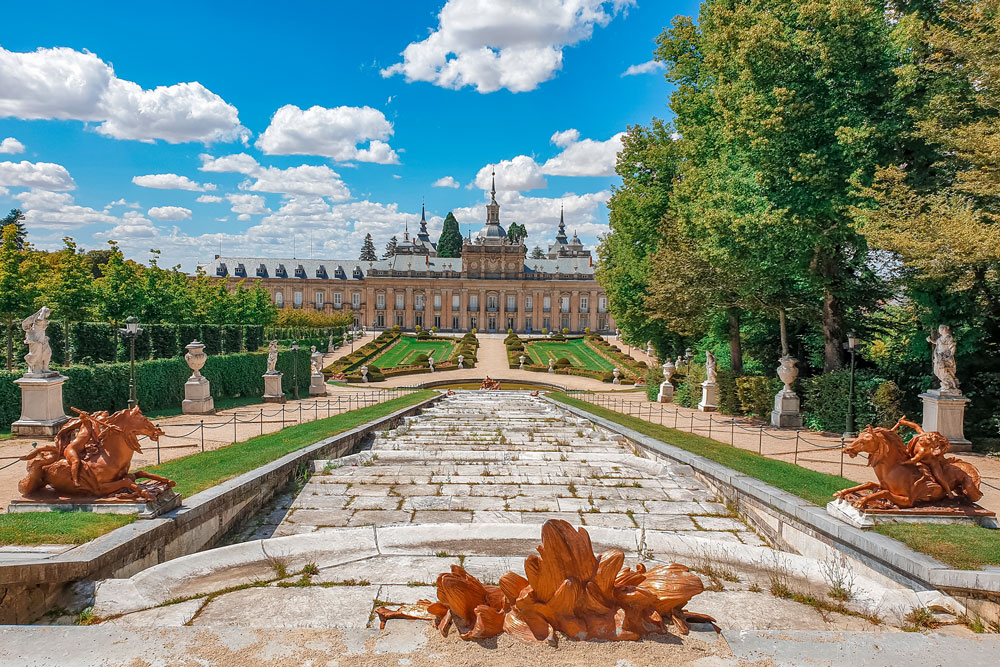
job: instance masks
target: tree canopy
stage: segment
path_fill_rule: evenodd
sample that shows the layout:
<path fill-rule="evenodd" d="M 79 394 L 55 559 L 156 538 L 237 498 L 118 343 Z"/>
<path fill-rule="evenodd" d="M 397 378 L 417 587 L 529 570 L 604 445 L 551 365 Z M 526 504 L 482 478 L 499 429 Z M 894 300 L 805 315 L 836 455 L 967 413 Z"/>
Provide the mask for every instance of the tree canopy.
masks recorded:
<path fill-rule="evenodd" d="M 437 243 L 437 253 L 438 257 L 456 258 L 461 256 L 463 240 L 458 222 L 452 212 L 448 212 L 443 222 L 442 231 Z"/>
<path fill-rule="evenodd" d="M 363 261 L 377 261 L 378 257 L 376 252 L 371 234 L 369 232 L 365 237 L 359 259 Z"/>

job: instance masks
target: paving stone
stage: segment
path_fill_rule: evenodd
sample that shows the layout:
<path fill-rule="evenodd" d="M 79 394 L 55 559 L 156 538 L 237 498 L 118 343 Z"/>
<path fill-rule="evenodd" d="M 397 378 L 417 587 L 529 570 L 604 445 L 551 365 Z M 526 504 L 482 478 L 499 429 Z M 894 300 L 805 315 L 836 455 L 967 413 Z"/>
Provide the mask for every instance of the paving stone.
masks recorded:
<path fill-rule="evenodd" d="M 353 510 L 395 510 L 399 507 L 401 502 L 405 503 L 405 499 L 392 496 L 383 495 L 381 496 L 357 496 L 347 507 Z"/>
<path fill-rule="evenodd" d="M 328 568 L 322 568 L 318 574 L 312 577 L 312 582 L 317 584 L 367 580 L 372 584 L 381 585 L 385 584 L 406 585 L 412 582 L 434 583 L 440 573 L 449 571 L 450 565 L 459 565 L 459 559 L 455 557 L 416 556 L 394 556 L 392 568 L 379 566 L 380 557 L 365 559 Z"/>
<path fill-rule="evenodd" d="M 513 511 L 541 511 L 546 512 L 559 511 L 558 499 L 554 498 L 526 497 L 517 497 L 508 499 L 505 505 L 505 509 Z"/>
<path fill-rule="evenodd" d="M 498 511 L 482 510 L 478 510 L 473 513 L 473 523 L 521 523 L 521 512 Z"/>
<path fill-rule="evenodd" d="M 209 601 L 191 624 L 197 626 L 234 625 L 248 627 L 287 628 L 359 628 L 367 625 L 379 587 L 375 586 L 339 586 L 330 588 L 318 587 L 288 588 L 269 587 L 251 588 L 224 594 Z"/>
<path fill-rule="evenodd" d="M 542 524 L 551 519 L 559 519 L 567 521 L 575 526 L 579 526 L 583 525 L 579 514 L 567 512 L 521 512 L 521 524 Z"/>
<path fill-rule="evenodd" d="M 695 517 L 696 522 L 703 530 L 726 530 L 735 531 L 746 530 L 746 525 L 737 519 L 733 518 L 719 517 Z"/>
<path fill-rule="evenodd" d="M 350 518 L 354 511 L 353 509 L 335 509 L 331 510 L 321 509 L 300 509 L 291 514 L 285 523 L 303 526 L 343 526 L 347 525 Z"/>
<path fill-rule="evenodd" d="M 473 514 L 471 511 L 454 511 L 432 510 L 419 510 L 414 512 L 411 522 L 414 523 L 471 523 Z"/>
<path fill-rule="evenodd" d="M 448 510 L 452 503 L 453 497 L 448 495 L 443 495 L 439 496 L 415 496 L 407 497 L 403 502 L 402 509 L 407 510 L 426 510 L 435 509 Z"/>
<path fill-rule="evenodd" d="M 373 525 L 380 526 L 394 524 L 409 523 L 413 512 L 401 510 L 384 511 L 374 510 L 359 510 L 353 514 L 348 525 L 354 526 Z"/>
<path fill-rule="evenodd" d="M 691 501 L 644 501 L 643 504 L 647 512 L 654 514 L 703 514 L 711 512 L 698 503 Z"/>
<path fill-rule="evenodd" d="M 635 524 L 627 514 L 619 513 L 585 513 L 583 515 L 583 521 L 588 526 L 598 526 L 614 528 L 636 528 Z"/>

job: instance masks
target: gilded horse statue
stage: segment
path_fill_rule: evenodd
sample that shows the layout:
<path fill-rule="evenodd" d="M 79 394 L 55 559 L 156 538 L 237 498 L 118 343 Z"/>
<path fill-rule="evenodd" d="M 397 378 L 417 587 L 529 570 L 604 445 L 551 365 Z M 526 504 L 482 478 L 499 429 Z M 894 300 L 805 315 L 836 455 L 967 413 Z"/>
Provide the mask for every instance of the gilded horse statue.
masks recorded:
<path fill-rule="evenodd" d="M 137 436 L 144 435 L 155 441 L 165 433 L 141 413 L 137 406 L 110 415 L 106 412 L 88 413 L 73 409 L 80 416 L 67 422 L 56 436 L 54 445 L 38 447 L 21 459 L 27 461 L 27 475 L 17 486 L 24 497 L 43 494 L 46 486 L 65 497 L 114 497 L 121 500 L 153 500 L 158 492 L 176 485 L 174 481 L 141 470 L 129 473 L 133 454 L 142 452 Z M 137 482 L 141 477 L 158 483 L 151 489 Z"/>
<path fill-rule="evenodd" d="M 887 501 L 899 508 L 911 508 L 918 504 L 924 504 L 953 500 L 976 502 L 982 497 L 979 472 L 974 465 L 954 457 L 944 457 L 950 446 L 946 438 L 937 432 L 924 432 L 920 426 L 907 420 L 904 415 L 892 429 L 868 426 L 853 442 L 845 446 L 844 451 L 853 458 L 863 452 L 868 454 L 868 465 L 873 468 L 878 482 L 869 482 L 836 492 L 835 497 L 840 498 L 863 491 L 877 489 L 873 492 L 852 503 L 861 510 L 874 501 Z M 902 424 L 914 428 L 918 433 L 907 445 L 897 431 Z"/>

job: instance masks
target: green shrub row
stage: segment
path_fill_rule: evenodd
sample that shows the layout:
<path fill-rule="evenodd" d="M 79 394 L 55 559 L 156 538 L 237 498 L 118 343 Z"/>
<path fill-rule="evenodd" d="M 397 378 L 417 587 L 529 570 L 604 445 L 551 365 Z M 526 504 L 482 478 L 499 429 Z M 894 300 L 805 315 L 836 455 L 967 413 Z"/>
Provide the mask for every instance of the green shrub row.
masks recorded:
<path fill-rule="evenodd" d="M 114 411 L 126 407 L 128 399 L 129 363 L 115 363 L 87 366 L 71 366 L 61 371 L 69 378 L 63 386 L 64 407 L 68 411 L 72 407 L 87 411 L 102 410 Z M 264 388 L 262 377 L 267 368 L 267 353 L 241 353 L 228 355 L 209 356 L 201 373 L 210 380 L 212 396 L 217 399 L 262 396 Z M 136 362 L 136 379 L 137 397 L 140 407 L 148 411 L 178 408 L 184 397 L 183 385 L 192 372 L 182 357 Z M 0 429 L 6 429 L 20 417 L 20 389 L 13 383 L 22 373 L 0 371 Z M 276 368 L 284 373 L 282 384 L 286 392 L 294 392 L 293 356 L 290 351 L 280 352 Z M 309 350 L 300 350 L 294 364 L 297 368 L 300 393 L 308 392 L 309 383 Z"/>

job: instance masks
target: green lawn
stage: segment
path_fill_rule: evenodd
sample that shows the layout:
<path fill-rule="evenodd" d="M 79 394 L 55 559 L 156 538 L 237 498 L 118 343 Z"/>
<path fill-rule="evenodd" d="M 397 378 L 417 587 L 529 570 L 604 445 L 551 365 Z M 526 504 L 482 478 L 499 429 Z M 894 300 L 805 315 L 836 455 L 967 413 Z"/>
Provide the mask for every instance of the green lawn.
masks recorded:
<path fill-rule="evenodd" d="M 754 452 L 741 449 L 703 437 L 657 425 L 579 400 L 562 392 L 552 392 L 547 395 L 565 404 L 577 407 L 689 452 L 700 455 L 765 482 L 821 506 L 832 500 L 834 491 L 856 485 L 853 481 L 837 476 L 817 472 L 798 466 L 760 456 Z M 966 525 L 936 525 L 888 524 L 876 527 L 877 532 L 902 542 L 911 548 L 960 569 L 979 569 L 985 565 L 1000 565 L 1000 531 Z"/>
<path fill-rule="evenodd" d="M 856 483 L 841 477 L 817 472 L 789 463 L 763 457 L 754 452 L 738 448 L 707 438 L 654 424 L 576 399 L 562 392 L 553 392 L 548 395 L 559 401 L 582 409 L 684 450 L 700 455 L 733 469 L 754 477 L 818 505 L 824 505 L 832 499 L 834 492 Z"/>
<path fill-rule="evenodd" d="M 401 366 L 412 365 L 419 354 L 426 354 L 433 357 L 436 363 L 444 362 L 450 357 L 457 345 L 457 341 L 437 339 L 419 340 L 412 336 L 402 336 L 398 342 L 372 361 L 371 365 L 381 370 Z"/>
<path fill-rule="evenodd" d="M 325 438 L 351 429 L 433 396 L 436 392 L 422 389 L 386 402 L 300 425 L 207 452 L 201 452 L 148 468 L 148 470 L 177 481 L 176 491 L 186 497 L 254 469 Z M 83 543 L 132 521 L 135 517 L 80 512 L 76 513 L 46 513 L 0 514 L 0 544 Z"/>
<path fill-rule="evenodd" d="M 548 366 L 550 358 L 557 359 L 566 357 L 574 367 L 598 371 L 612 371 L 616 365 L 602 356 L 585 343 L 584 339 L 573 339 L 566 341 L 534 341 L 525 343 L 525 351 L 533 363 Z"/>
<path fill-rule="evenodd" d="M 0 545 L 81 544 L 136 520 L 136 515 L 95 514 L 87 512 L 29 512 L 12 514 L 0 514 Z"/>
<path fill-rule="evenodd" d="M 989 529 L 974 525 L 935 524 L 886 524 L 875 527 L 876 532 L 900 541 L 912 549 L 929 555 L 956 568 L 972 570 L 980 569 L 985 565 L 1000 565 L 1000 530 Z"/>

